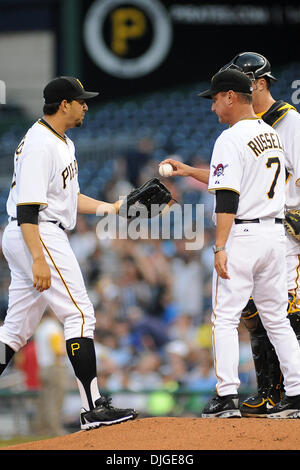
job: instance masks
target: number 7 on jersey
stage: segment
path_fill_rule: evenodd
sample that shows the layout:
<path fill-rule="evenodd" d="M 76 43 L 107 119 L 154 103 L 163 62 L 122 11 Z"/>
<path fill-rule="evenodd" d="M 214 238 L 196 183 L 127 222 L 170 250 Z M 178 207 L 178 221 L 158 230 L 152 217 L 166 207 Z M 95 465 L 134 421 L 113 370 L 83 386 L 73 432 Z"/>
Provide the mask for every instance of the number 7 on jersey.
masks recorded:
<path fill-rule="evenodd" d="M 266 166 L 269 170 L 274 164 L 278 166 L 277 167 L 274 177 L 273 181 L 268 192 L 267 193 L 269 199 L 272 199 L 274 196 L 275 192 L 275 188 L 279 174 L 280 174 L 281 166 L 280 161 L 278 157 L 269 157 L 266 163 Z"/>

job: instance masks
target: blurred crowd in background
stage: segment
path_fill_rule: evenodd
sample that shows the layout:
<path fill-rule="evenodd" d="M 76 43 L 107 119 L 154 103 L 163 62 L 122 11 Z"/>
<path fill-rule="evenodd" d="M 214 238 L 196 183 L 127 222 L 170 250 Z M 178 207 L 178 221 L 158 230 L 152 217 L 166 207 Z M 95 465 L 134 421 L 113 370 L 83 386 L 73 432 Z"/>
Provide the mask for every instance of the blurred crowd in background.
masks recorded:
<path fill-rule="evenodd" d="M 178 203 L 204 204 L 204 240 L 202 250 L 186 250 L 185 239 L 112 239 L 99 237 L 96 229 L 99 217 L 79 215 L 76 229 L 69 233 L 70 243 L 81 267 L 89 295 L 94 305 L 96 317 L 95 342 L 98 361 L 100 390 L 114 395 L 114 403 L 121 406 L 135 406 L 143 416 L 160 415 L 200 415 L 202 407 L 208 396 L 214 393 L 216 380 L 214 371 L 211 336 L 211 286 L 213 263 L 214 226 L 211 219 L 213 211 L 213 196 L 206 191 L 206 186 L 190 178 L 163 178 Z M 63 330 L 52 311 L 46 311 L 41 323 L 32 339 L 15 357 L 0 379 L 0 388 L 11 387 L 26 390 L 38 391 L 39 400 L 34 420 L 37 432 L 41 435 L 55 435 L 63 433 L 66 426 L 78 425 L 80 400 L 64 347 Z M 158 176 L 158 161 L 150 156 L 151 142 L 145 141 L 138 144 L 147 147 L 147 156 L 142 156 L 140 152 L 132 152 L 115 160 L 112 175 L 98 196 L 101 200 L 112 202 L 152 176 Z M 254 374 L 248 333 L 240 325 L 240 376 L 242 388 L 254 386 Z M 5 259 L 1 253 L 1 295 L 0 312 L 2 322 L 6 315 L 9 272 Z M 204 159 L 196 155 L 189 163 L 200 166 L 208 166 Z"/>

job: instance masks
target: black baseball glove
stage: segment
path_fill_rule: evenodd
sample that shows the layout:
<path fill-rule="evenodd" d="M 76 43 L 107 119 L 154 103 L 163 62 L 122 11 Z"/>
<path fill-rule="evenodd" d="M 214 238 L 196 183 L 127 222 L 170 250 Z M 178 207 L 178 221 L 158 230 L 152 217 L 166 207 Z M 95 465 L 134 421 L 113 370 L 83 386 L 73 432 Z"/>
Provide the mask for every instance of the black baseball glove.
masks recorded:
<path fill-rule="evenodd" d="M 295 239 L 299 241 L 300 241 L 300 210 L 288 210 L 285 215 L 284 224 L 287 232 Z"/>
<path fill-rule="evenodd" d="M 119 215 L 128 219 L 139 217 L 144 218 L 151 218 L 161 214 L 166 205 L 173 199 L 171 192 L 168 189 L 158 178 L 151 178 L 142 185 L 131 192 L 127 195 L 119 209 Z"/>

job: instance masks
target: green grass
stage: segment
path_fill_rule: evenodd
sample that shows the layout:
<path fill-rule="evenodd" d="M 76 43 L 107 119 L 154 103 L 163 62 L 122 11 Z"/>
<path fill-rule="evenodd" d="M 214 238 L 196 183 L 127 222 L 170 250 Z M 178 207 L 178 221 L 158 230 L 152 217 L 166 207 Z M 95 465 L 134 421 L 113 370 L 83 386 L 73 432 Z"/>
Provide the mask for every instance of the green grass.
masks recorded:
<path fill-rule="evenodd" d="M 12 438 L 4 440 L 0 440 L 0 448 L 2 447 L 6 447 L 19 444 L 41 440 L 51 438 L 47 436 L 17 436 Z"/>

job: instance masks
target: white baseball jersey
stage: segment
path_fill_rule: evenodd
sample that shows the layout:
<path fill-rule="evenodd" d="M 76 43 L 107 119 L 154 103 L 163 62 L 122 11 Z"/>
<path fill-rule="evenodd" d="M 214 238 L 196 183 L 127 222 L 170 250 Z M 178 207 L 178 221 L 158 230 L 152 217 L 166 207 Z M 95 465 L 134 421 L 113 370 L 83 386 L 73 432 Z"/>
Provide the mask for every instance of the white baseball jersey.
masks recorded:
<path fill-rule="evenodd" d="M 300 209 L 300 114 L 292 109 L 287 112 L 288 113 L 274 125 L 274 128 L 279 135 L 281 139 L 285 153 L 287 171 L 289 172 L 289 176 L 286 188 L 286 209 Z"/>
<path fill-rule="evenodd" d="M 286 209 L 300 209 L 300 115 L 295 109 L 290 109 L 281 119 L 274 124 L 274 128 L 280 136 L 285 153 L 286 168 L 289 174 L 286 184 Z M 300 296 L 300 243 L 287 234 L 286 241 L 286 250 L 287 272 L 288 290 L 294 292 L 299 302 Z"/>
<path fill-rule="evenodd" d="M 53 220 L 61 223 L 64 228 L 69 230 L 73 229 L 76 223 L 77 211 L 77 203 L 79 190 L 78 179 L 78 171 L 73 142 L 66 135 L 64 139 L 44 121 L 40 119 L 30 128 L 16 150 L 14 158 L 14 174 L 10 192 L 7 203 L 7 212 L 10 217 L 16 218 L 16 206 L 24 204 L 40 204 L 39 221 Z"/>
<path fill-rule="evenodd" d="M 238 122 L 233 126 L 223 131 L 216 141 L 212 155 L 208 190 L 213 192 L 220 189 L 229 189 L 239 193 L 239 204 L 236 218 L 243 219 L 250 219 L 270 217 L 279 218 L 284 218 L 285 159 L 281 141 L 275 130 L 260 119 L 246 119 Z"/>
<path fill-rule="evenodd" d="M 77 166 L 73 144 L 68 137 L 63 138 L 41 118 L 30 128 L 15 152 L 15 164 L 13 181 L 7 203 L 7 209 L 10 220 L 3 233 L 2 248 L 11 272 L 11 283 L 9 287 L 9 304 L 4 323 L 0 328 L 0 341 L 10 346 L 14 351 L 18 351 L 34 333 L 47 306 L 51 308 L 63 325 L 66 339 L 81 337 L 93 337 L 95 324 L 94 308 L 88 296 L 79 264 L 71 248 L 67 234 L 61 227 L 48 221 L 58 221 L 65 229 L 72 229 L 76 222 L 78 193 Z M 16 209 L 19 204 L 40 204 L 39 221 L 39 233 L 46 260 L 51 272 L 51 288 L 40 293 L 33 286 L 32 258 L 16 220 Z"/>

